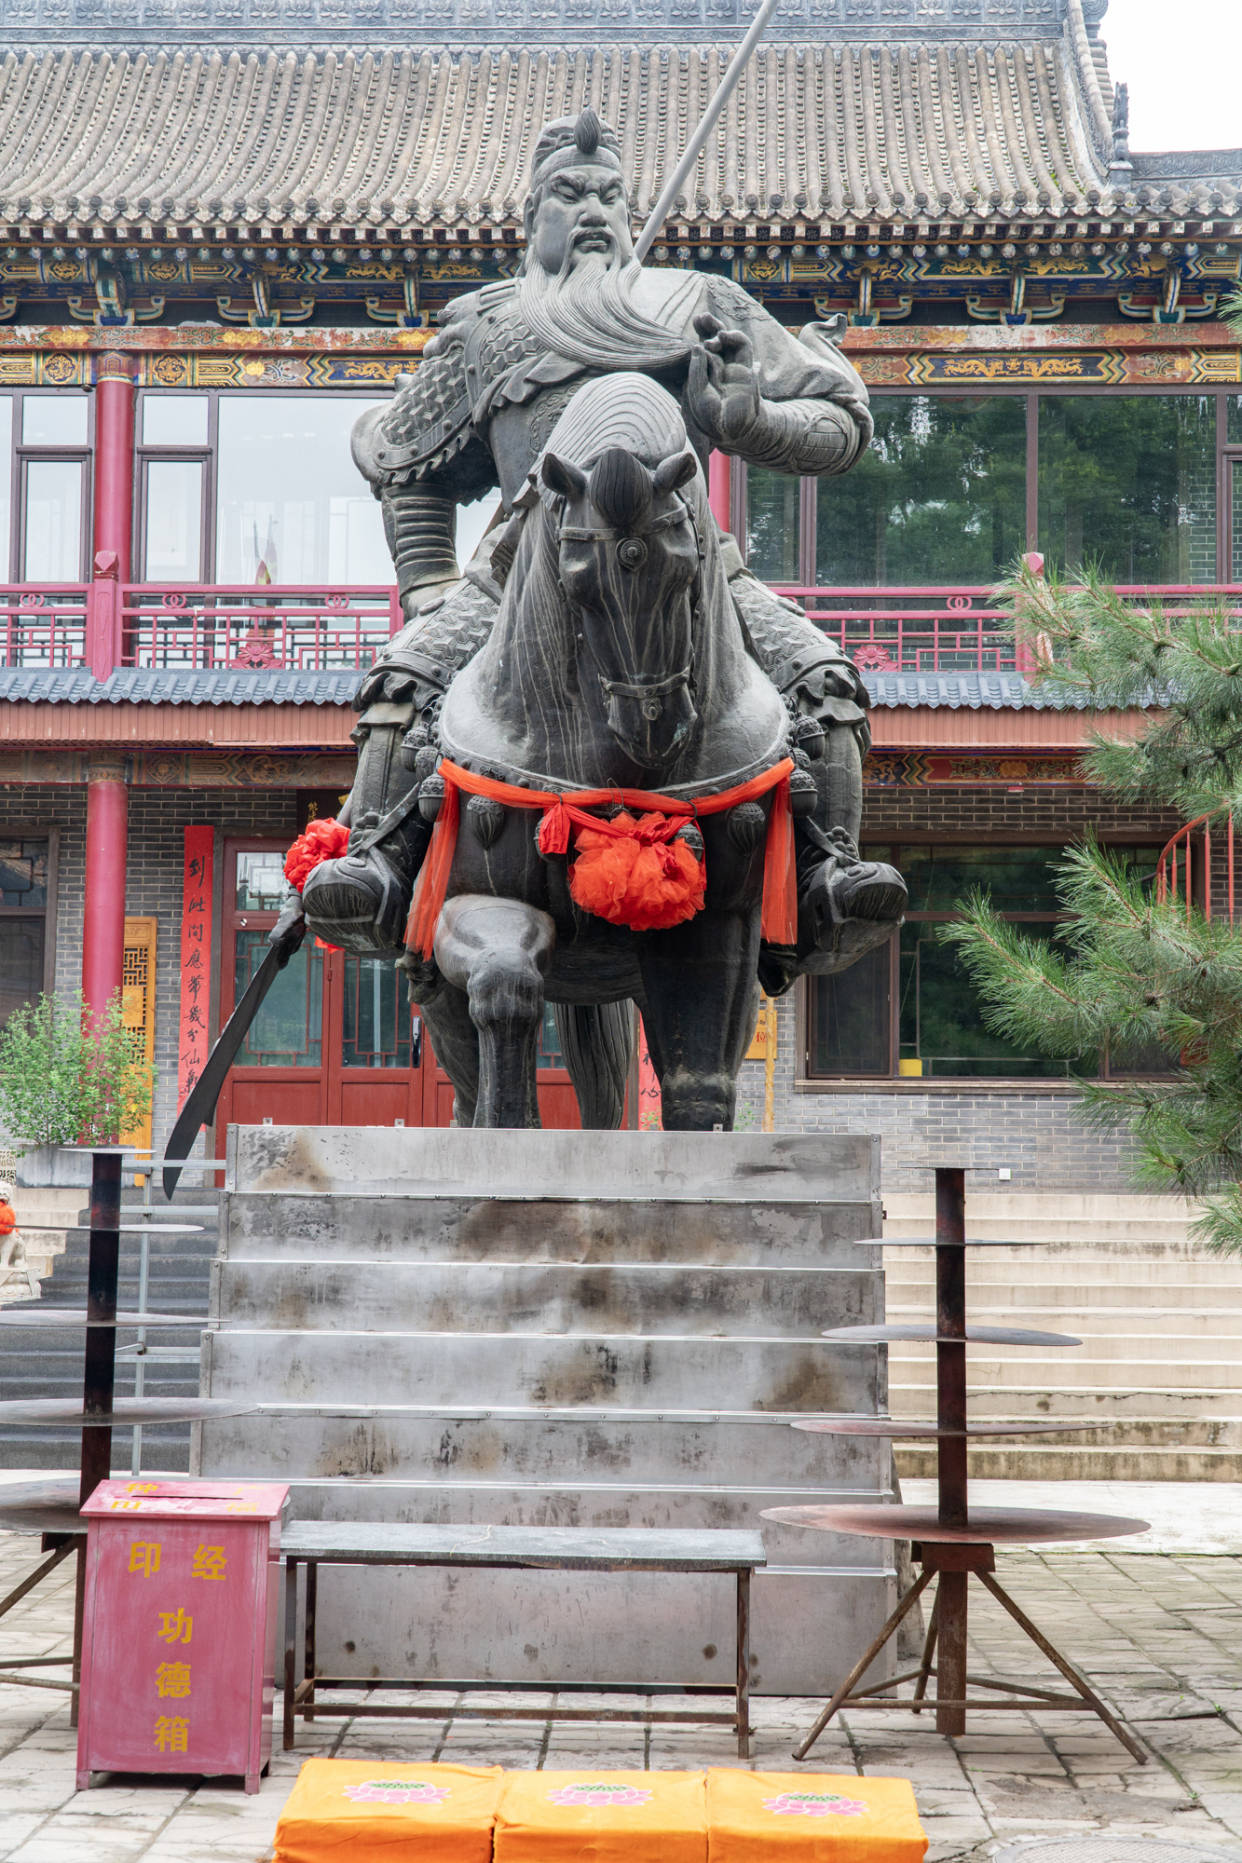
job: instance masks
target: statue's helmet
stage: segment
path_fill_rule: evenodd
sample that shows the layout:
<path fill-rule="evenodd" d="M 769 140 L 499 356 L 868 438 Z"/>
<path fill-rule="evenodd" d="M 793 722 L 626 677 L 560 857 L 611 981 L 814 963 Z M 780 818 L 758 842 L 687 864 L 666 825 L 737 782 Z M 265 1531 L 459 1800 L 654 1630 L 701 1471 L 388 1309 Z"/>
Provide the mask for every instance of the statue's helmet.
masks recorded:
<path fill-rule="evenodd" d="M 578 166 L 587 161 L 623 172 L 620 142 L 615 130 L 601 120 L 591 108 L 586 107 L 577 116 L 555 119 L 545 126 L 538 137 L 533 154 L 530 189 L 526 210 L 528 228 L 543 188 L 554 174 L 564 169 Z"/>

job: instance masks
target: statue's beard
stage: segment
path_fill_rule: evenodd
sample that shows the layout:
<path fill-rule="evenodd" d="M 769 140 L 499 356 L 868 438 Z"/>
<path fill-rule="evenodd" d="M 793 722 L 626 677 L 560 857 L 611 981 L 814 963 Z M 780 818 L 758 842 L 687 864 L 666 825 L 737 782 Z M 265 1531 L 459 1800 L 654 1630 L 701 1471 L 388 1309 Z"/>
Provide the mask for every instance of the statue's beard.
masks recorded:
<path fill-rule="evenodd" d="M 576 255 L 569 249 L 556 273 L 548 271 L 529 250 L 518 284 L 518 309 L 529 327 L 550 352 L 587 366 L 644 370 L 664 368 L 684 361 L 692 345 L 683 336 L 647 319 L 634 299 L 643 271 L 636 259 L 623 259 L 614 249 L 607 253 L 586 252 Z"/>

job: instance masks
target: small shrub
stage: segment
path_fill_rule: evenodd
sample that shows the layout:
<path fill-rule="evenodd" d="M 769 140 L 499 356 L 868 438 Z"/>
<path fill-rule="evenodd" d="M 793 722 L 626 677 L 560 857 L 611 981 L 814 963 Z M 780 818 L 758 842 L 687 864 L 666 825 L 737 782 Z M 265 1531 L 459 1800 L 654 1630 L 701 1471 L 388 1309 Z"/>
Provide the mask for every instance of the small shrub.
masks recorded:
<path fill-rule="evenodd" d="M 144 1059 L 135 1056 L 132 1037 L 123 1024 L 119 991 L 102 1014 L 88 1015 L 80 991 L 71 996 L 42 996 L 13 1013 L 0 1035 L 0 1122 L 24 1150 L 71 1144 L 116 1144 L 124 1132 L 146 1120 L 151 1104 L 155 1070 Z"/>

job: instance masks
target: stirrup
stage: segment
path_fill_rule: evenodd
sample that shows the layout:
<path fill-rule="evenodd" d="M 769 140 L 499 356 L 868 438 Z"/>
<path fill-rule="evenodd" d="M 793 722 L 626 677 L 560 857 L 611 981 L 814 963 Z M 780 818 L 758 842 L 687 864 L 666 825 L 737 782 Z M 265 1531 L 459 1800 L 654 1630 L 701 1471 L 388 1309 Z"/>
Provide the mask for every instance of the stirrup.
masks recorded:
<path fill-rule="evenodd" d="M 360 854 L 348 853 L 336 860 L 326 860 L 312 870 L 303 886 L 303 907 L 310 930 L 320 938 L 355 955 L 398 954 L 404 947 L 404 929 L 409 907 L 409 890 L 379 850 L 373 847 Z"/>

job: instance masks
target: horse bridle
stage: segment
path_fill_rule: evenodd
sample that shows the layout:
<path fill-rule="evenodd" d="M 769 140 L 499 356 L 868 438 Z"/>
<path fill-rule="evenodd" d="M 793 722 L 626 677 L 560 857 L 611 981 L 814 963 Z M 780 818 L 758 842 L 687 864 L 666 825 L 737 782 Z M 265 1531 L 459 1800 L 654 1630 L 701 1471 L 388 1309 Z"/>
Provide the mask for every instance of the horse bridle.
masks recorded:
<path fill-rule="evenodd" d="M 665 699 L 689 686 L 693 669 L 691 664 L 661 680 L 648 682 L 613 680 L 597 675 L 607 701 L 617 697 L 638 700 L 644 720 L 650 724 L 660 717 Z M 615 543 L 617 560 L 623 570 L 632 573 L 641 568 L 647 560 L 647 548 L 644 540 L 614 526 L 595 527 L 563 525 L 558 527 L 557 538 L 592 543 Z M 651 520 L 644 528 L 648 533 L 668 529 L 687 520 L 693 532 L 700 567 L 691 590 L 692 613 L 701 606 L 704 547 L 696 516 L 688 501 L 679 492 L 674 494 L 677 507 Z"/>

